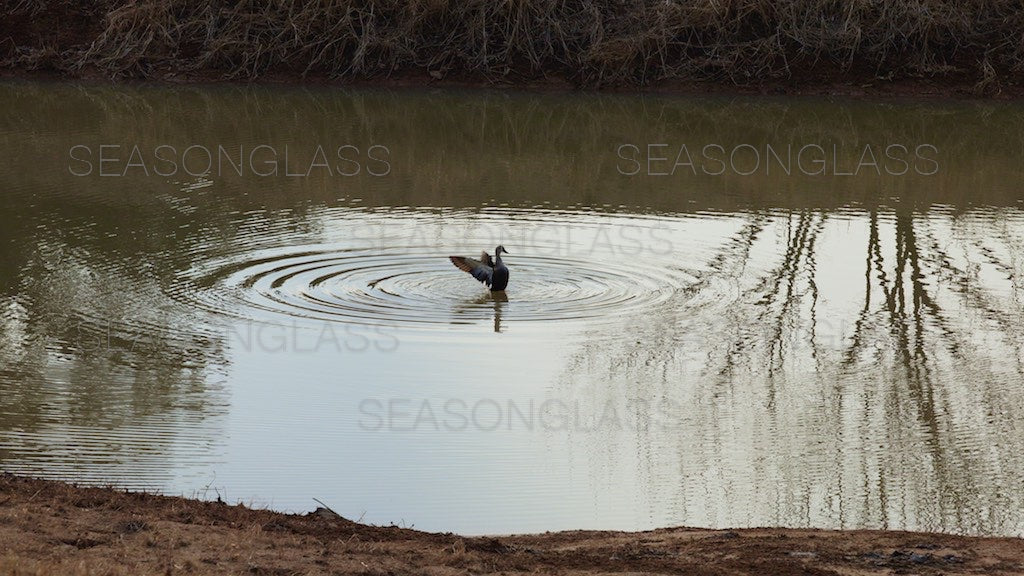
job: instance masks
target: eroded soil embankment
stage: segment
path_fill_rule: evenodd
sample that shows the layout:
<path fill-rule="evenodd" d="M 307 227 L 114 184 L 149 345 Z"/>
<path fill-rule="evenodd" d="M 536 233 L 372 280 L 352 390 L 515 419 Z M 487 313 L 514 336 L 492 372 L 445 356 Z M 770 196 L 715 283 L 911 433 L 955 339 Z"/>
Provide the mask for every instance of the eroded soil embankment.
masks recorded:
<path fill-rule="evenodd" d="M 555 574 L 664 573 L 704 575 L 749 575 L 984 574 L 1007 575 L 1024 573 L 1024 541 L 1010 538 L 978 538 L 903 532 L 760 529 L 721 531 L 679 528 L 637 533 L 609 532 L 568 532 L 518 536 L 478 537 L 426 533 L 394 527 L 375 527 L 355 523 L 325 512 L 290 515 L 223 504 L 97 488 L 81 488 L 62 483 L 0 474 L 0 574 L 405 574 L 532 573 Z"/>
<path fill-rule="evenodd" d="M 713 3 L 702 0 L 588 0 L 495 2 L 491 0 L 367 0 L 359 2 L 213 2 L 194 0 L 11 0 L 0 6 L 0 73 L 10 76 L 49 74 L 62 77 L 197 81 L 247 81 L 375 83 L 384 85 L 429 83 L 668 90 L 921 95 L 1016 96 L 1024 94 L 1024 14 L 1016 0 L 943 0 L 859 2 L 822 2 L 803 0 L 757 0 Z"/>

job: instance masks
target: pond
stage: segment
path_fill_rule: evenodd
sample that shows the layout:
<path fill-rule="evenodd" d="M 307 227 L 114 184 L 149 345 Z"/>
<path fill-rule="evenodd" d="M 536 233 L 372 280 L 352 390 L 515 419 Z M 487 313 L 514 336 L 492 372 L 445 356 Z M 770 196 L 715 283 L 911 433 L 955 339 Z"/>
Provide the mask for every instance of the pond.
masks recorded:
<path fill-rule="evenodd" d="M 572 529 L 644 529 L 664 526 L 874 528 L 1023 536 L 1024 522 L 1024 109 L 1019 103 L 878 101 L 789 98 L 215 86 L 143 86 L 10 82 L 1 84 L 0 247 L 0 471 L 213 499 L 303 513 L 322 501 L 348 518 L 431 530 L 486 534 Z M 502 245 L 511 276 L 506 292 L 493 293 L 448 261 Z"/>

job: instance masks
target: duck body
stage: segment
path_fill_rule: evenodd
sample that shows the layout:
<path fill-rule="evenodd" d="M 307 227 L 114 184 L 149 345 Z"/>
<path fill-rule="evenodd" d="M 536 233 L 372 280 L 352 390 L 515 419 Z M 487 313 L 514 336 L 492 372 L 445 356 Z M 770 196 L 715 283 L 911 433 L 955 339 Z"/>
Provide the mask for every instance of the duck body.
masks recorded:
<path fill-rule="evenodd" d="M 507 286 L 509 279 L 509 269 L 502 261 L 499 255 L 495 260 L 490 285 L 490 289 L 493 291 L 503 291 Z"/>
<path fill-rule="evenodd" d="M 505 291 L 510 276 L 508 267 L 502 261 L 501 254 L 508 252 L 500 244 L 495 250 L 495 255 L 494 259 L 484 250 L 479 260 L 471 258 L 458 256 L 449 256 L 450 261 L 458 268 L 470 274 L 479 281 L 485 284 L 492 292 Z"/>

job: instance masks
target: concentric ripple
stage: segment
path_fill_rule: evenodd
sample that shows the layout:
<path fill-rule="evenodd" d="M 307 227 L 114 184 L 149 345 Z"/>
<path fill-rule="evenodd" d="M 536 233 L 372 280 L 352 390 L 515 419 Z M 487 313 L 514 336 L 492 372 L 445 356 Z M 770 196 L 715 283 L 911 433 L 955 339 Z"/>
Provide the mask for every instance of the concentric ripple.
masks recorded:
<path fill-rule="evenodd" d="M 210 262 L 185 274 L 173 292 L 175 296 L 216 314 L 255 320 L 305 319 L 374 325 L 422 327 L 474 323 L 490 318 L 499 303 L 506 321 L 559 321 L 594 318 L 608 318 L 637 313 L 669 298 L 691 278 L 677 270 L 673 279 L 666 268 L 621 261 L 593 261 L 529 255 L 529 249 L 519 251 L 522 255 L 509 258 L 513 278 L 507 291 L 507 302 L 495 298 L 469 276 L 453 267 L 444 252 L 431 248 L 405 246 L 380 250 L 339 250 L 320 246 L 303 249 L 271 250 L 249 254 L 247 258 Z"/>

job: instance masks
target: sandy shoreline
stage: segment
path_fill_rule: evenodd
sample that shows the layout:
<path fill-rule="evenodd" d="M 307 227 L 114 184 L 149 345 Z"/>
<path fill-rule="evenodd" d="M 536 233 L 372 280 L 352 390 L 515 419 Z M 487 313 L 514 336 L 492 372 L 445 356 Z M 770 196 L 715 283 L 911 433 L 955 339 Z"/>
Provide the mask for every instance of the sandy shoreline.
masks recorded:
<path fill-rule="evenodd" d="M 1006 575 L 1024 573 L 1024 541 L 1012 538 L 985 538 L 906 532 L 776 529 L 712 530 L 677 528 L 635 533 L 578 531 L 493 537 L 466 537 L 360 524 L 324 512 L 293 515 L 232 505 L 100 488 L 83 488 L 64 483 L 1 474 L 0 485 L 0 574 L 411 574 L 532 573 L 555 574 L 670 573 L 733 575 L 762 574 L 862 575 L 873 574 L 983 574 Z"/>

